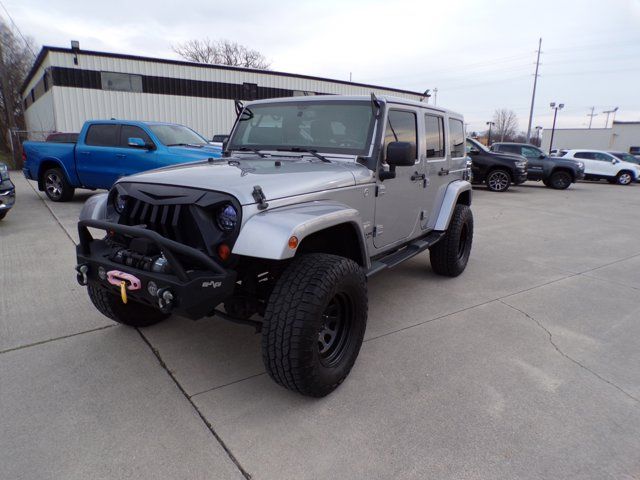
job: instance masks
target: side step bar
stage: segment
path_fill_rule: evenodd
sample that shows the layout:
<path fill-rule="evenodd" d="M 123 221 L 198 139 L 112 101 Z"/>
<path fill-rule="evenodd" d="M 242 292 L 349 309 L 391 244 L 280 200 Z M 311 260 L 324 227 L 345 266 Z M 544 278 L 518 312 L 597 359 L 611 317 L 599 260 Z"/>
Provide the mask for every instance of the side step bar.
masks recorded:
<path fill-rule="evenodd" d="M 439 231 L 434 231 L 412 242 L 398 250 L 372 261 L 370 269 L 367 270 L 366 275 L 369 278 L 383 270 L 394 267 L 403 262 L 422 252 L 439 241 L 444 236 L 445 232 Z"/>

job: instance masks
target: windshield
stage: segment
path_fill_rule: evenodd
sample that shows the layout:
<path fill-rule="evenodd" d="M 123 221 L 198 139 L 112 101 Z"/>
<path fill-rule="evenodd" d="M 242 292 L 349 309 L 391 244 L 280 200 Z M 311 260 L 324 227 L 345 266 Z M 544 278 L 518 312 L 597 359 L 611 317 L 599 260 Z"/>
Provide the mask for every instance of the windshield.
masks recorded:
<path fill-rule="evenodd" d="M 251 105 L 245 109 L 229 142 L 228 150 L 249 149 L 278 150 L 300 149 L 313 150 L 326 153 L 339 153 L 357 155 L 367 155 L 372 135 L 374 119 L 371 103 L 366 101 L 354 101 L 350 102 L 325 100 L 321 101 L 288 102 Z"/>
<path fill-rule="evenodd" d="M 193 130 L 181 125 L 149 125 L 150 130 L 154 133 L 161 143 L 166 146 L 181 145 L 206 145 L 207 141 Z"/>
<path fill-rule="evenodd" d="M 469 153 L 472 148 L 475 148 L 481 151 L 487 152 L 491 151 L 485 146 L 479 142 L 472 139 L 467 138 L 466 141 L 466 152 Z"/>
<path fill-rule="evenodd" d="M 622 152 L 609 152 L 613 155 L 624 161 L 637 164 L 640 164 L 640 160 L 639 160 L 635 157 L 633 155 Z"/>

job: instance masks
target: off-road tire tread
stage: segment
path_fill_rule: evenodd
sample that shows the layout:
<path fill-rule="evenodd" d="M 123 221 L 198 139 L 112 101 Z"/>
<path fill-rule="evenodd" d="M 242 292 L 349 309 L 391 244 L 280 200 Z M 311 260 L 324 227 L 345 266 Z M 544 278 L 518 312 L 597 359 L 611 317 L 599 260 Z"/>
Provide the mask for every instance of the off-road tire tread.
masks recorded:
<path fill-rule="evenodd" d="M 129 302 L 125 306 L 117 296 L 103 288 L 89 284 L 87 288 L 89 296 L 94 306 L 105 316 L 119 323 L 134 327 L 144 327 L 153 325 L 169 317 L 169 315 L 153 308 L 136 302 Z"/>
<path fill-rule="evenodd" d="M 466 267 L 466 261 L 464 265 L 460 265 L 458 257 L 459 236 L 463 225 L 466 220 L 470 221 L 469 230 L 468 235 L 469 249 L 471 249 L 473 236 L 473 217 L 472 212 L 469 206 L 462 204 L 457 204 L 455 208 L 447 231 L 443 238 L 430 248 L 430 261 L 432 269 L 436 274 L 444 276 L 455 277 L 461 274 Z"/>
<path fill-rule="evenodd" d="M 366 279 L 362 268 L 352 260 L 343 257 L 327 254 L 314 253 L 303 255 L 293 261 L 280 277 L 274 288 L 267 305 L 262 333 L 262 347 L 263 361 L 268 373 L 275 382 L 291 390 L 308 396 L 319 397 L 325 396 L 339 386 L 346 377 L 354 364 L 363 339 L 367 315 L 367 293 Z M 347 276 L 356 276 L 362 296 L 359 302 L 355 302 L 355 309 L 360 308 L 360 319 L 363 323 L 360 338 L 356 338 L 355 353 L 348 358 L 344 373 L 335 383 L 328 385 L 319 382 L 312 349 L 309 345 L 308 336 L 317 336 L 317 324 L 314 320 L 323 313 L 324 304 L 334 285 Z"/>

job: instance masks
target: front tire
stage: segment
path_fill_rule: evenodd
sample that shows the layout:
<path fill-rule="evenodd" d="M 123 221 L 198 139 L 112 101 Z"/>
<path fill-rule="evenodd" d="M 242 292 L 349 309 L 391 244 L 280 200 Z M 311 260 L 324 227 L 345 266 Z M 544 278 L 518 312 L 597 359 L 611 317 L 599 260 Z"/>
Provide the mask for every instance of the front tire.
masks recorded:
<path fill-rule="evenodd" d="M 562 171 L 558 171 L 553 173 L 550 177 L 547 184 L 545 183 L 546 186 L 553 189 L 562 190 L 566 189 L 570 186 L 572 182 L 572 178 L 570 174 L 566 172 Z"/>
<path fill-rule="evenodd" d="M 126 304 L 123 304 L 119 296 L 100 287 L 89 284 L 87 288 L 89 296 L 93 304 L 102 314 L 115 321 L 122 324 L 133 327 L 147 327 L 166 319 L 169 315 L 151 307 L 132 301 Z"/>
<path fill-rule="evenodd" d="M 508 190 L 511 183 L 511 177 L 508 171 L 501 169 L 495 169 L 489 173 L 486 179 L 486 184 L 489 190 L 495 192 L 504 192 Z"/>
<path fill-rule="evenodd" d="M 437 274 L 445 276 L 454 277 L 458 276 L 465 270 L 470 254 L 473 237 L 473 216 L 470 207 L 461 203 L 456 206 L 447 231 L 443 238 L 430 248 L 430 261 L 433 271 Z"/>
<path fill-rule="evenodd" d="M 633 176 L 630 172 L 626 171 L 622 171 L 617 175 L 616 180 L 617 184 L 622 185 L 627 185 L 631 184 L 633 180 Z"/>
<path fill-rule="evenodd" d="M 45 171 L 43 175 L 43 181 L 45 193 L 49 199 L 55 202 L 62 202 L 69 201 L 73 198 L 75 190 L 70 184 L 61 169 L 57 168 L 52 168 Z"/>
<path fill-rule="evenodd" d="M 350 259 L 328 254 L 306 254 L 294 259 L 278 280 L 267 304 L 262 332 L 262 352 L 265 368 L 273 380 L 284 387 L 307 396 L 323 397 L 335 390 L 346 378 L 355 362 L 362 343 L 366 327 L 368 305 L 365 275 L 361 267 Z"/>
<path fill-rule="evenodd" d="M 3 220 L 6 216 L 8 212 L 7 210 L 2 210 L 4 211 L 0 211 L 0 220 Z"/>

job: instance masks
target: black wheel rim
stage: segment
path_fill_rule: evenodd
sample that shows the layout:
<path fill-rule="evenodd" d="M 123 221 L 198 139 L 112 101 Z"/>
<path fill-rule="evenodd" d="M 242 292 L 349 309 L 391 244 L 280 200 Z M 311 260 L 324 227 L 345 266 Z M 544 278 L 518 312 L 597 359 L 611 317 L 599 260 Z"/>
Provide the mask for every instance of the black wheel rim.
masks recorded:
<path fill-rule="evenodd" d="M 566 176 L 562 175 L 559 176 L 555 178 L 555 186 L 558 188 L 564 188 L 569 185 L 569 180 Z"/>
<path fill-rule="evenodd" d="M 322 315 L 322 324 L 318 336 L 318 343 L 319 357 L 322 364 L 327 367 L 332 367 L 340 363 L 347 346 L 353 323 L 353 302 L 350 296 L 344 292 L 338 292 L 330 301 Z"/>
<path fill-rule="evenodd" d="M 459 240 L 458 251 L 458 259 L 460 260 L 465 257 L 467 253 L 468 235 L 468 230 L 467 225 L 465 222 L 462 227 Z"/>

